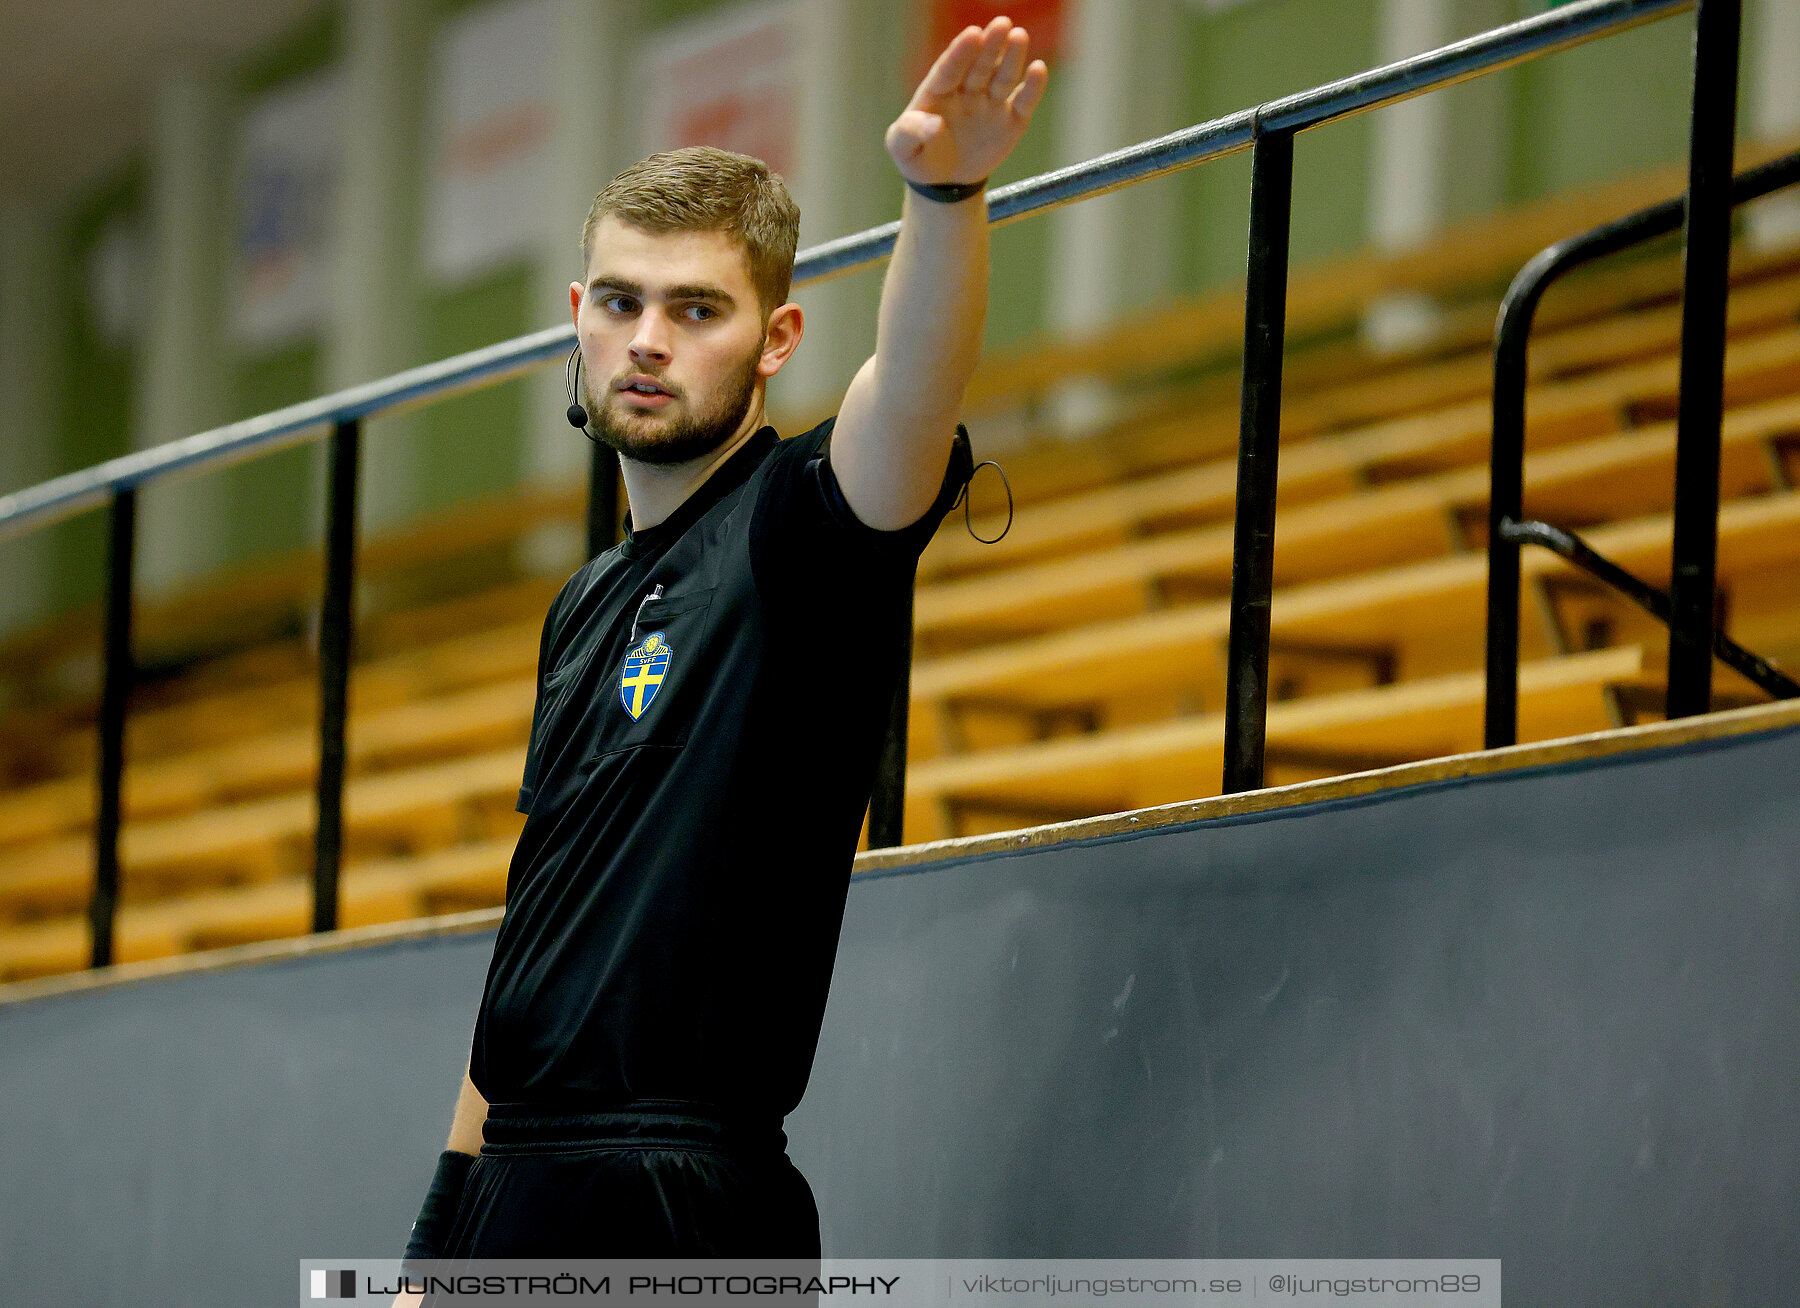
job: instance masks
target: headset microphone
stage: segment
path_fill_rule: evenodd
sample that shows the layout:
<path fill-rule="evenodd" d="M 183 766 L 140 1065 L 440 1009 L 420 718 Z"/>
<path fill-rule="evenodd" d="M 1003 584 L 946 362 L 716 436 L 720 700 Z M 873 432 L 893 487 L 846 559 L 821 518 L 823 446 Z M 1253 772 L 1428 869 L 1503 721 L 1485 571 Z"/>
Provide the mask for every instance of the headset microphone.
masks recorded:
<path fill-rule="evenodd" d="M 581 369 L 580 347 L 578 343 L 571 351 L 565 363 L 565 374 L 566 392 L 570 403 L 565 415 L 571 426 L 581 430 L 593 440 L 592 434 L 587 432 L 589 416 L 585 408 L 576 398 Z"/>

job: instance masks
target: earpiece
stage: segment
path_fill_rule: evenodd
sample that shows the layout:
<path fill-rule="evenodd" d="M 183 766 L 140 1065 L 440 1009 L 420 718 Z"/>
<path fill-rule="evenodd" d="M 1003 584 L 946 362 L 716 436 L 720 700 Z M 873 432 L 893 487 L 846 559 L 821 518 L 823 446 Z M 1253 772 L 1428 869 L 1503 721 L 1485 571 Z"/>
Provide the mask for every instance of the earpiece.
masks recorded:
<path fill-rule="evenodd" d="M 581 364 L 579 343 L 571 351 L 569 358 L 565 364 L 565 376 L 566 390 L 570 403 L 566 413 L 567 419 L 571 426 L 581 430 L 586 434 L 589 416 L 585 408 L 576 397 Z"/>

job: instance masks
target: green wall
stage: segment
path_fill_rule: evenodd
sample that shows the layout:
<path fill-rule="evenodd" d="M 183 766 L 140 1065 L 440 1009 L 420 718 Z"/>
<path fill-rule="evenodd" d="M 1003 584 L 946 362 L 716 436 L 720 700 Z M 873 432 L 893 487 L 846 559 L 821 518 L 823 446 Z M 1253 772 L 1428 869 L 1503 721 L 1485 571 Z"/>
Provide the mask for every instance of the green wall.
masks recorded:
<path fill-rule="evenodd" d="M 136 351 L 130 343 L 106 339 L 96 318 L 87 278 L 90 257 L 110 223 L 141 218 L 146 186 L 141 161 L 133 160 L 73 200 L 63 208 L 63 254 L 56 272 L 68 306 L 56 380 L 60 399 L 54 457 L 56 474 L 78 470 L 129 452 L 133 422 Z M 106 548 L 106 514 L 91 510 L 50 528 L 52 571 L 49 581 L 52 608 L 59 611 L 100 597 Z M 140 318 L 148 292 L 145 277 L 134 281 Z"/>
<path fill-rule="evenodd" d="M 990 247 L 991 266 L 988 311 L 984 336 L 984 350 L 994 350 L 1041 333 L 1045 310 L 1051 226 L 1044 215 L 1013 222 L 992 232 Z M 1057 165 L 1053 130 L 1063 89 L 1053 75 L 1025 138 L 990 180 L 990 186 L 999 187 L 1043 173 Z M 894 113 L 905 106 L 903 98 Z"/>
<path fill-rule="evenodd" d="M 241 561 L 289 551 L 318 541 L 319 532 L 308 516 L 314 466 L 323 466 L 324 446 L 317 441 L 264 455 L 213 473 L 225 485 L 228 508 L 225 520 L 227 557 Z M 309 341 L 257 358 L 238 357 L 231 371 L 230 420 L 239 420 L 311 399 L 323 390 L 318 343 Z"/>
<path fill-rule="evenodd" d="M 1609 38 L 1543 57 L 1514 70 L 1507 199 L 1518 204 L 1670 163 L 1685 158 L 1691 88 L 1693 23 L 1690 15 L 1678 15 Z"/>
<path fill-rule="evenodd" d="M 1189 122 L 1200 123 L 1360 71 L 1373 63 L 1375 0 L 1258 0 L 1217 14 L 1197 12 L 1191 16 L 1186 44 L 1190 53 Z M 1370 122 L 1365 116 L 1302 133 L 1296 140 L 1291 251 L 1296 263 L 1351 251 L 1360 244 L 1364 230 Z M 1242 281 L 1246 268 L 1250 168 L 1248 152 L 1198 166 L 1179 179 L 1186 232 L 1178 263 L 1178 291 L 1200 292 Z"/>
<path fill-rule="evenodd" d="M 522 379 L 459 396 L 417 413 L 407 420 L 417 425 L 402 438 L 417 442 L 421 468 L 419 494 L 423 511 L 494 492 L 518 480 L 522 445 L 527 422 L 528 382 Z M 423 336 L 425 357 L 436 359 L 479 348 L 525 331 L 530 318 L 533 277 L 528 269 L 510 268 L 496 271 L 468 285 L 427 296 Z"/>

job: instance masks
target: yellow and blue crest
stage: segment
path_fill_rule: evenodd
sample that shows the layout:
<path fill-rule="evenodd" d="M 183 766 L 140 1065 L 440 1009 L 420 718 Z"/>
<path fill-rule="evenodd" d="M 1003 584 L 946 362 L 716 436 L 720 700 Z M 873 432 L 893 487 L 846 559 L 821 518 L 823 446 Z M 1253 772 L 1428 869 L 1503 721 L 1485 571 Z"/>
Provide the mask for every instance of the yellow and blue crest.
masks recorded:
<path fill-rule="evenodd" d="M 620 695 L 623 706 L 634 721 L 640 718 L 658 694 L 667 676 L 672 651 L 665 638 L 665 633 L 658 631 L 649 634 L 626 654 L 619 682 Z"/>

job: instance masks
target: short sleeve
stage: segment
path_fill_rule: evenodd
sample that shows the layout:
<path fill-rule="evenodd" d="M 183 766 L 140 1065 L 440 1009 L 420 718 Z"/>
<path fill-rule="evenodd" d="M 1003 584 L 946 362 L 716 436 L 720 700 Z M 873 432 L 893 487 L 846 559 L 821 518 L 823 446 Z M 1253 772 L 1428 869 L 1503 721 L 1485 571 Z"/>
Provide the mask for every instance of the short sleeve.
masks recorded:
<path fill-rule="evenodd" d="M 571 592 L 567 583 L 553 600 L 547 613 L 540 640 L 532 721 L 521 785 L 514 811 L 530 814 L 537 786 L 542 737 L 546 714 L 544 683 L 560 631 L 566 596 Z"/>
<path fill-rule="evenodd" d="M 974 470 L 967 428 L 958 424 L 938 495 L 917 521 L 892 532 L 875 528 L 858 519 L 845 496 L 828 459 L 830 433 L 835 417 L 784 444 L 771 457 L 770 472 L 758 494 L 748 541 L 756 585 L 766 595 L 796 594 L 821 583 L 865 577 L 903 576 L 909 584 L 919 557 L 945 517 L 961 497 Z"/>

